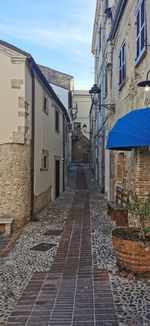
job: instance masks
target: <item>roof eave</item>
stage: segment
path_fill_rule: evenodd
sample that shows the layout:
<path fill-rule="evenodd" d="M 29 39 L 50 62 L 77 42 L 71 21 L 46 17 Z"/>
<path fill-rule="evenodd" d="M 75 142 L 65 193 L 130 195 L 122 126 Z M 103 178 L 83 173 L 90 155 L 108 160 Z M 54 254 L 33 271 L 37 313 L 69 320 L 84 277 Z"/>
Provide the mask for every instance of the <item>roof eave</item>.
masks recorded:
<path fill-rule="evenodd" d="M 114 39 L 116 33 L 120 22 L 128 0 L 119 0 L 116 11 L 114 17 L 112 24 L 111 30 L 109 36 L 108 40 L 111 41 Z"/>

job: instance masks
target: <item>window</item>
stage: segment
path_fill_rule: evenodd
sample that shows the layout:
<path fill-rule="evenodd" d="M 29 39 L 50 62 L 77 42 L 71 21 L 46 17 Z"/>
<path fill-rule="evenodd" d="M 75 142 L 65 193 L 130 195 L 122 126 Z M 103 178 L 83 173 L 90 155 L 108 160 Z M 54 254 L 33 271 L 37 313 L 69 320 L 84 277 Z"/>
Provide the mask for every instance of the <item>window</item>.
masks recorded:
<path fill-rule="evenodd" d="M 43 111 L 48 114 L 48 99 L 45 95 L 43 98 Z"/>
<path fill-rule="evenodd" d="M 126 64 L 125 49 L 125 43 L 123 43 L 120 50 L 119 55 L 119 84 L 121 87 L 124 83 L 126 78 Z"/>
<path fill-rule="evenodd" d="M 79 129 L 77 130 L 81 129 L 81 122 L 74 122 L 74 129 Z"/>
<path fill-rule="evenodd" d="M 119 85 L 120 85 L 125 81 L 126 77 L 126 64 L 125 49 L 125 43 L 123 43 L 120 50 L 119 57 Z"/>
<path fill-rule="evenodd" d="M 141 58 L 144 53 L 146 49 L 145 45 L 146 35 L 146 29 L 145 12 L 145 0 L 141 0 L 137 11 L 136 18 L 136 62 L 138 62 L 140 58 Z"/>
<path fill-rule="evenodd" d="M 49 154 L 48 156 L 48 150 L 43 149 L 42 152 L 41 168 L 41 170 L 48 170 L 49 161 L 48 163 L 49 160 L 48 159 Z"/>
<path fill-rule="evenodd" d="M 58 133 L 59 131 L 59 113 L 56 109 L 55 111 L 55 128 Z"/>

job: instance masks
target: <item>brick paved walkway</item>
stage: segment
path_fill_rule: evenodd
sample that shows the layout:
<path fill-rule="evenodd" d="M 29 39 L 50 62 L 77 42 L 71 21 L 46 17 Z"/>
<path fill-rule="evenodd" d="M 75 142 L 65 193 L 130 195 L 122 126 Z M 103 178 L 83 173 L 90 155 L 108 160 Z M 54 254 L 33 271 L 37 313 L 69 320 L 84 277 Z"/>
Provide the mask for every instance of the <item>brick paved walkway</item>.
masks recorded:
<path fill-rule="evenodd" d="M 63 325 L 78 326 L 90 325 L 91 326 L 118 326 L 107 270 L 103 269 L 100 270 L 93 265 L 92 252 L 90 215 L 89 204 L 89 194 L 85 176 L 83 171 L 80 167 L 77 174 L 76 191 L 73 203 L 63 232 L 60 241 L 52 267 L 49 272 L 38 272 L 34 273 L 17 304 L 15 309 L 9 317 L 7 325 L 29 326 L 33 325 L 40 326 L 52 325 L 59 326 Z"/>
<path fill-rule="evenodd" d="M 0 235 L 0 256 L 1 254 L 6 246 L 7 246 L 11 239 L 11 236 L 6 236 Z"/>

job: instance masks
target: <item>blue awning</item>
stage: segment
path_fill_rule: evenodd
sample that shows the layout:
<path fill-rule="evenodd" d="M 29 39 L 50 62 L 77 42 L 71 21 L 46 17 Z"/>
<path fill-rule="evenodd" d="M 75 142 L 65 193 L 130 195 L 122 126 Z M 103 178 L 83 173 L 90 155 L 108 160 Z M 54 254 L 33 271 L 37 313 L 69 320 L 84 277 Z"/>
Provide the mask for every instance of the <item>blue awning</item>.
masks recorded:
<path fill-rule="evenodd" d="M 118 150 L 122 149 L 125 150 L 129 150 L 133 148 L 133 147 L 146 146 L 150 146 L 150 108 L 145 108 L 143 109 L 138 109 L 131 111 L 127 114 L 119 119 L 118 120 L 115 124 L 114 126 L 109 133 L 106 148 L 109 149 L 113 149 Z"/>

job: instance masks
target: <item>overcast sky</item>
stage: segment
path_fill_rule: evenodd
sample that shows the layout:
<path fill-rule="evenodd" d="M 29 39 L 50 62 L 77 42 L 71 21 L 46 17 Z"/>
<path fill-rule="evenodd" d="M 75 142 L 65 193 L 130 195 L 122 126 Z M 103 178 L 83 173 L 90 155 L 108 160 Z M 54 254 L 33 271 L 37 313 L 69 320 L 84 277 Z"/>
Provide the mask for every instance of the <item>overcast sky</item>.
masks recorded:
<path fill-rule="evenodd" d="M 90 89 L 93 83 L 94 74 L 94 68 L 93 57 L 91 53 L 92 35 L 96 3 L 96 0 L 14 0 L 0 0 L 0 38 L 30 53 L 37 63 L 48 66 L 52 68 L 74 76 L 76 89 Z"/>

